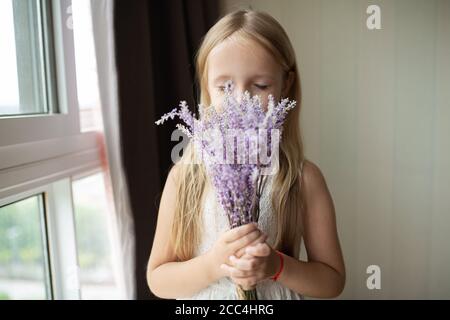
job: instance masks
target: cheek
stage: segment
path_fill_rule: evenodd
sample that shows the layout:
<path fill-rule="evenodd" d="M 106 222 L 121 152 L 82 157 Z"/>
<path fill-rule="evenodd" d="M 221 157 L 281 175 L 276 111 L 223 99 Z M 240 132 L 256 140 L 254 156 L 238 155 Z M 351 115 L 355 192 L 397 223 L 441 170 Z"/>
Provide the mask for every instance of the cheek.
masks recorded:
<path fill-rule="evenodd" d="M 216 110 L 220 110 L 221 103 L 221 99 L 219 95 L 213 93 L 211 96 L 211 103 L 210 103 Z"/>
<path fill-rule="evenodd" d="M 215 106 L 219 100 L 219 98 L 215 89 L 210 87 L 209 86 L 208 91 L 210 99 L 210 105 L 211 105 Z"/>
<path fill-rule="evenodd" d="M 277 86 L 273 88 L 272 92 L 271 92 L 273 96 L 274 96 L 276 101 L 279 101 L 281 99 L 282 89 L 281 91 L 281 86 L 277 85 Z"/>
<path fill-rule="evenodd" d="M 260 94 L 260 98 L 262 103 L 262 108 L 263 106 L 264 111 L 267 111 L 268 105 L 268 95 L 265 94 L 261 96 Z"/>
<path fill-rule="evenodd" d="M 210 92 L 210 106 L 213 106 L 216 110 L 217 111 L 221 111 L 222 109 L 223 100 L 223 96 L 221 94 L 212 92 L 211 94 Z"/>
<path fill-rule="evenodd" d="M 268 96 L 271 94 L 273 97 L 274 95 L 275 103 L 279 102 L 281 97 L 281 92 L 280 92 L 277 90 L 272 90 L 266 93 L 259 94 L 262 104 L 264 110 L 267 111 L 268 103 L 269 101 Z"/>

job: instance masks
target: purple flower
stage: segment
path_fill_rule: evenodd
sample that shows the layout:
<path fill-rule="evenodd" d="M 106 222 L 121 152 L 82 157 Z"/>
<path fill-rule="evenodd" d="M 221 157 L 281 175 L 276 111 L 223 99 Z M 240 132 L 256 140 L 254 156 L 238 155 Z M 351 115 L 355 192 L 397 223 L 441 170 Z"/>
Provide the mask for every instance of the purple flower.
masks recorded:
<path fill-rule="evenodd" d="M 289 111 L 296 106 L 296 102 L 286 98 L 276 104 L 273 96 L 269 95 L 267 111 L 263 109 L 259 96 L 251 97 L 248 91 L 244 93 L 240 102 L 233 96 L 234 85 L 231 80 L 225 83 L 223 106 L 222 110 L 217 110 L 214 106 L 206 107 L 199 105 L 199 118 L 190 112 L 186 101 L 181 101 L 179 107 L 164 115 L 155 124 L 160 125 L 169 119 L 180 118 L 185 124 L 178 124 L 177 128 L 187 135 L 201 153 L 204 165 L 215 189 L 218 200 L 227 215 L 231 228 L 258 220 L 259 212 L 259 200 L 265 181 L 263 171 L 265 165 L 261 161 L 261 152 L 267 151 L 268 156 L 272 156 L 272 130 L 279 130 L 281 139 L 282 126 Z M 262 147 L 261 140 L 268 144 Z"/>

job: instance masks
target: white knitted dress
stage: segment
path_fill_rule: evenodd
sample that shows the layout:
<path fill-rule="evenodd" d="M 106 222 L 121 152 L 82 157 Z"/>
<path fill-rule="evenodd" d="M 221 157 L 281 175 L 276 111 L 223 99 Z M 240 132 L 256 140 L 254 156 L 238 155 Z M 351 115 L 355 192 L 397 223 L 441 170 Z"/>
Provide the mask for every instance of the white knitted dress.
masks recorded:
<path fill-rule="evenodd" d="M 200 255 L 206 252 L 210 249 L 221 234 L 229 229 L 229 223 L 222 208 L 219 204 L 212 188 L 207 188 L 204 202 L 203 219 L 203 231 L 201 243 L 195 252 L 195 256 Z M 270 175 L 261 197 L 260 210 L 260 214 L 258 223 L 259 227 L 264 233 L 268 235 L 267 243 L 273 246 L 275 241 L 275 234 L 277 227 L 277 222 L 272 211 L 272 207 L 270 198 L 273 176 Z M 180 298 L 178 300 L 189 299 L 193 299 L 216 300 L 220 299 L 231 300 L 237 299 L 236 290 L 236 286 L 229 277 L 225 277 L 205 288 L 192 296 Z M 257 284 L 257 295 L 259 300 L 268 300 L 272 299 L 285 300 L 303 300 L 303 296 L 285 287 L 278 282 L 268 279 Z"/>

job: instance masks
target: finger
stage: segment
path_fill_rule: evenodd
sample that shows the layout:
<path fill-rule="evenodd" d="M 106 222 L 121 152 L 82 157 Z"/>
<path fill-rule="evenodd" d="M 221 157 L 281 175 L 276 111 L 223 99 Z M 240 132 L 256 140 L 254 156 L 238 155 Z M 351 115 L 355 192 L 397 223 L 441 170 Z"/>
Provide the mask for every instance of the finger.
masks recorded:
<path fill-rule="evenodd" d="M 252 255 L 247 253 L 244 251 L 245 252 L 243 256 L 241 258 L 245 259 L 249 259 L 256 258 L 256 257 Z"/>
<path fill-rule="evenodd" d="M 257 223 L 249 223 L 235 228 L 234 228 L 228 231 L 224 234 L 224 240 L 227 242 L 232 242 L 244 236 L 253 231 L 257 228 Z"/>
<path fill-rule="evenodd" d="M 232 242 L 229 243 L 232 253 L 236 252 L 236 251 L 249 245 L 259 238 L 261 234 L 261 230 L 257 229 L 253 231 Z"/>
<path fill-rule="evenodd" d="M 235 256 L 231 256 L 230 259 L 232 266 L 240 270 L 247 271 L 251 271 L 257 269 L 257 267 L 261 265 L 261 260 L 260 258 L 256 258 L 250 255 L 245 255 L 251 259 L 245 258 L 236 258 Z"/>
<path fill-rule="evenodd" d="M 269 255 L 271 251 L 271 249 L 267 243 L 262 243 L 264 244 L 259 244 L 255 246 L 250 246 L 245 249 L 245 252 L 256 257 L 265 257 Z"/>
<path fill-rule="evenodd" d="M 261 233 L 261 236 L 249 245 L 252 246 L 253 246 L 259 243 L 263 243 L 267 240 L 268 236 L 267 234 L 263 233 Z M 245 253 L 245 248 L 247 247 L 244 247 L 240 249 L 235 253 L 235 255 L 237 258 L 241 258 Z"/>
<path fill-rule="evenodd" d="M 230 266 L 226 264 L 221 264 L 220 268 L 222 268 L 230 277 L 239 278 L 246 278 L 253 275 L 252 274 L 252 273 L 248 271 L 246 271 L 240 270 L 232 266 Z"/>

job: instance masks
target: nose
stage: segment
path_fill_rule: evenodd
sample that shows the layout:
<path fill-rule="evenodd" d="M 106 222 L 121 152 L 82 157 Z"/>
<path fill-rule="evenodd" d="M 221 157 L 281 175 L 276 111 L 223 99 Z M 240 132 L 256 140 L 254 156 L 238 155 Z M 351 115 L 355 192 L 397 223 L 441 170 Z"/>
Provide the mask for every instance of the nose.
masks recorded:
<path fill-rule="evenodd" d="M 240 103 L 241 103 L 243 96 L 246 90 L 247 91 L 252 95 L 251 90 L 247 87 L 243 85 L 236 85 L 233 92 L 237 101 Z"/>

